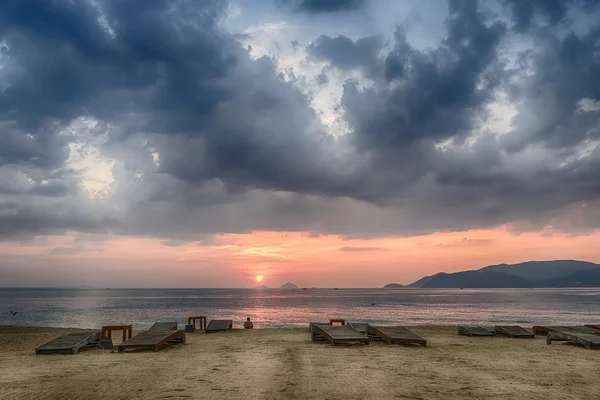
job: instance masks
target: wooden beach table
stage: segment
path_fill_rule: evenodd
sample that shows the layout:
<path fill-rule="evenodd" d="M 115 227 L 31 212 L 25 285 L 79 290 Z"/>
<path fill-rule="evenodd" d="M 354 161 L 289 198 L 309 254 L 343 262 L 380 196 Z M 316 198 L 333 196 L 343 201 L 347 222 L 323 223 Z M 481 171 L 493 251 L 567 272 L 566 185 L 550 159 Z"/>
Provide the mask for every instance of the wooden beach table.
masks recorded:
<path fill-rule="evenodd" d="M 389 344 L 418 344 L 425 347 L 427 346 L 427 341 L 423 338 L 414 333 L 405 327 L 397 326 L 376 326 L 368 324 L 366 327 L 366 333 L 380 338 Z"/>
<path fill-rule="evenodd" d="M 550 344 L 555 340 L 572 342 L 583 346 L 588 349 L 600 349 L 600 335 L 592 333 L 585 333 L 570 329 L 562 330 L 559 329 L 548 332 L 546 339 L 546 343 Z"/>
<path fill-rule="evenodd" d="M 68 333 L 54 339 L 34 349 L 36 354 L 77 354 L 81 348 L 88 346 L 95 346 L 101 338 L 101 331 L 96 331 L 92 332 L 88 331 L 86 332 Z"/>
<path fill-rule="evenodd" d="M 215 332 L 231 330 L 232 328 L 233 321 L 231 320 L 212 320 L 208 325 L 205 330 L 206 333 L 211 333 Z"/>
<path fill-rule="evenodd" d="M 460 335 L 471 336 L 495 336 L 495 333 L 481 326 L 458 326 L 458 332 Z"/>
<path fill-rule="evenodd" d="M 186 343 L 186 338 L 184 330 L 177 330 L 177 322 L 157 322 L 147 331 L 141 333 L 118 345 L 118 353 L 122 352 L 127 349 L 151 349 L 156 352 L 166 345 L 172 343 Z"/>
<path fill-rule="evenodd" d="M 534 333 L 518 325 L 498 325 L 494 327 L 495 334 L 499 335 L 504 335 L 513 338 L 535 338 Z"/>
<path fill-rule="evenodd" d="M 201 330 L 205 330 L 206 328 L 206 316 L 190 316 L 192 317 L 188 317 L 188 325 L 192 325 L 195 331 L 196 327 L 196 321 L 200 322 L 199 323 L 199 329 Z"/>
<path fill-rule="evenodd" d="M 337 344 L 360 343 L 368 344 L 369 340 L 367 336 L 364 335 L 352 328 L 346 325 L 329 325 L 313 324 L 311 327 L 312 331 L 311 338 L 314 341 L 321 340 L 320 337 L 323 337 L 329 341 L 333 345 Z"/>
<path fill-rule="evenodd" d="M 132 325 L 110 325 L 108 326 L 102 326 L 101 331 L 101 340 L 112 339 L 112 331 L 122 330 L 122 341 L 124 342 L 132 337 Z"/>

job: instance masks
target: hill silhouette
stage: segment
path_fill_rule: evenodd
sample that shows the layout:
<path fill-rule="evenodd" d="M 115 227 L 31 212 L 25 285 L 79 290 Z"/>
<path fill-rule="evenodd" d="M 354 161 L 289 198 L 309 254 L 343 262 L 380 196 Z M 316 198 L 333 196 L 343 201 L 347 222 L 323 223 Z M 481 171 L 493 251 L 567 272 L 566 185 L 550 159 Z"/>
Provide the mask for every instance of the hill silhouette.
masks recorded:
<path fill-rule="evenodd" d="M 600 286 L 600 264 L 574 260 L 556 260 L 554 261 L 533 261 L 510 265 L 504 264 L 487 266 L 477 270 L 464 271 L 453 273 L 440 273 L 422 278 L 412 283 L 408 287 L 433 288 L 522 288 L 545 287 L 589 287 Z"/>

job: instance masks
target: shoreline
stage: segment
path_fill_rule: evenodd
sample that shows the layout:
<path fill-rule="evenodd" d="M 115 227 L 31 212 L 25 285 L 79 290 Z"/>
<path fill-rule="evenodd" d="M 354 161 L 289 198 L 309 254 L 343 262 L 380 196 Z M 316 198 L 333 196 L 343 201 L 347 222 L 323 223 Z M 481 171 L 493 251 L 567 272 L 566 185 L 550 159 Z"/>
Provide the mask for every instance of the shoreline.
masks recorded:
<path fill-rule="evenodd" d="M 567 398 L 596 399 L 600 389 L 597 374 L 599 352 L 567 344 L 547 345 L 543 336 L 532 339 L 515 339 L 500 337 L 467 337 L 458 335 L 455 326 L 414 326 L 410 329 L 427 340 L 428 347 L 396 345 L 372 342 L 366 345 L 337 346 L 311 341 L 308 328 L 271 328 L 247 330 L 239 329 L 207 335 L 200 332 L 186 334 L 188 343 L 169 346 L 158 352 L 146 351 L 128 351 L 121 353 L 93 348 L 81 350 L 78 355 L 34 355 L 36 347 L 64 333 L 81 330 L 70 328 L 0 326 L 0 399 L 137 399 L 231 397 L 248 397 L 260 399 L 380 399 L 399 398 L 424 399 L 544 399 L 555 400 Z"/>

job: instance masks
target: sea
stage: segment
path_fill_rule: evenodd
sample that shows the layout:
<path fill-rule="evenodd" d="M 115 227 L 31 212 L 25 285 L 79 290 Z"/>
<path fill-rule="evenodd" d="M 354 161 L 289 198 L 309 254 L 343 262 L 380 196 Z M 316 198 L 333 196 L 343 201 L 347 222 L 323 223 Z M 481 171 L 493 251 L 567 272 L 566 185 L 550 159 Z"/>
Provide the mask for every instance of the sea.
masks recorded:
<path fill-rule="evenodd" d="M 235 327 L 241 327 L 247 316 L 253 320 L 255 328 L 284 328 L 307 327 L 309 322 L 326 322 L 331 318 L 343 318 L 348 321 L 400 325 L 517 324 L 528 326 L 540 324 L 573 325 L 600 323 L 600 288 L 541 289 L 306 289 L 90 289 L 22 289 L 0 288 L 0 325 L 93 328 L 114 324 L 133 324 L 135 329 L 146 329 L 156 321 L 177 321 L 182 327 L 189 316 L 207 316 L 208 320 L 215 319 L 232 319 Z"/>

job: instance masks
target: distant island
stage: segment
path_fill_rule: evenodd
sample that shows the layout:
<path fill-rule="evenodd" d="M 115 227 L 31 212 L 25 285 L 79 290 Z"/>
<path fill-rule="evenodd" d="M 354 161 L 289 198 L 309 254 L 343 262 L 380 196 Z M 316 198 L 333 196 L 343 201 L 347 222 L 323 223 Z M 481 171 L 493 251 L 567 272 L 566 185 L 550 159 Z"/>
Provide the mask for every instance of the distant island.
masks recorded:
<path fill-rule="evenodd" d="M 288 282 L 286 283 L 279 288 L 283 289 L 297 289 L 298 287 L 294 284 L 290 282 Z"/>
<path fill-rule="evenodd" d="M 548 288 L 571 287 L 600 287 L 600 264 L 582 261 L 570 260 L 557 260 L 553 261 L 532 261 L 516 264 L 502 264 L 489 266 L 476 270 L 463 271 L 454 273 L 440 273 L 422 278 L 406 286 L 393 283 L 383 286 L 388 289 L 407 287 L 412 288 Z"/>
<path fill-rule="evenodd" d="M 382 288 L 386 289 L 390 289 L 401 288 L 405 286 L 400 284 L 395 283 L 391 283 L 386 285 Z"/>

